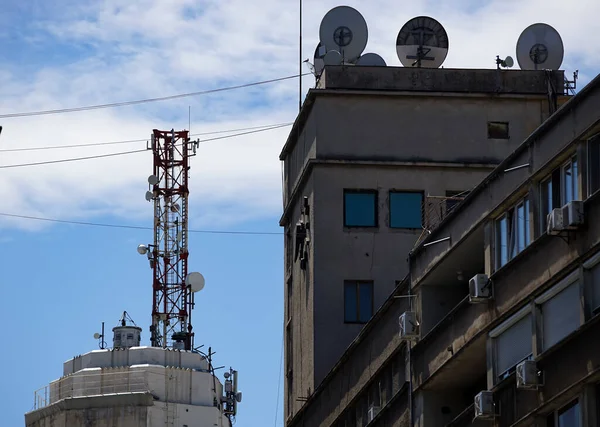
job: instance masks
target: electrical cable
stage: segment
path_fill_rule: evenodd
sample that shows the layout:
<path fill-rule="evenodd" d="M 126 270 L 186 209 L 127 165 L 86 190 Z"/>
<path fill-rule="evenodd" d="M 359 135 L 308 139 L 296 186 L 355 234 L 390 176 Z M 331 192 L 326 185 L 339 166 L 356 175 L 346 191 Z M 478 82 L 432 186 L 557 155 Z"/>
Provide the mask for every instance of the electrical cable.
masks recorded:
<path fill-rule="evenodd" d="M 153 227 L 117 224 L 111 224 L 90 222 L 56 219 L 52 218 L 32 216 L 15 214 L 0 212 L 0 216 L 15 218 L 41 221 L 59 223 L 78 225 L 114 228 L 145 230 L 153 230 Z M 281 235 L 284 233 L 278 232 L 266 232 L 217 230 L 193 230 L 191 229 L 187 231 L 191 233 L 216 234 L 245 235 Z"/>
<path fill-rule="evenodd" d="M 262 132 L 288 126 L 293 123 L 289 123 L 284 123 L 254 127 L 242 128 L 231 130 L 226 130 L 193 134 L 189 136 L 195 136 L 215 134 L 242 131 L 249 131 L 240 133 L 218 137 L 204 139 L 199 141 L 201 143 L 224 139 L 255 133 Z M 96 146 L 100 146 L 141 142 L 147 142 L 148 138 L 143 139 L 137 139 L 83 144 L 76 144 L 56 146 L 40 147 L 15 148 L 9 149 L 0 149 L 0 152 L 14 152 L 31 151 L 57 149 L 74 148 L 82 148 Z"/>
<path fill-rule="evenodd" d="M 77 161 L 101 158 L 144 152 L 149 151 L 146 149 L 142 149 L 136 150 L 122 152 L 105 154 L 83 157 L 62 159 L 30 163 L 6 165 L 0 165 L 0 169 L 43 165 Z M 278 125 L 268 128 L 224 136 L 206 139 L 200 141 L 201 143 L 224 139 L 239 136 L 280 128 L 287 125 Z"/>
<path fill-rule="evenodd" d="M 282 374 L 283 361 L 284 349 L 284 336 L 282 336 L 282 340 L 281 351 L 280 360 L 279 375 L 278 382 L 277 397 L 277 401 L 275 415 L 275 424 L 274 422 L 275 427 L 277 427 L 278 414 L 279 404 L 280 391 Z"/>
<path fill-rule="evenodd" d="M 253 82 L 232 86 L 206 90 L 153 98 L 149 98 L 140 100 L 128 101 L 69 108 L 24 112 L 0 114 L 0 119 L 14 118 L 35 116 L 75 112 L 117 107 L 148 103 L 202 95 L 245 88 L 293 79 L 310 74 L 312 73 L 304 73 L 288 76 L 261 81 Z"/>
<path fill-rule="evenodd" d="M 54 160 L 38 162 L 20 164 L 4 165 L 0 165 L 0 169 L 6 169 L 11 168 L 33 166 L 53 164 L 59 163 L 70 162 L 85 160 L 103 158 L 145 152 L 149 150 L 143 149 L 141 150 L 136 150 L 124 152 L 113 153 L 83 157 L 63 159 Z"/>

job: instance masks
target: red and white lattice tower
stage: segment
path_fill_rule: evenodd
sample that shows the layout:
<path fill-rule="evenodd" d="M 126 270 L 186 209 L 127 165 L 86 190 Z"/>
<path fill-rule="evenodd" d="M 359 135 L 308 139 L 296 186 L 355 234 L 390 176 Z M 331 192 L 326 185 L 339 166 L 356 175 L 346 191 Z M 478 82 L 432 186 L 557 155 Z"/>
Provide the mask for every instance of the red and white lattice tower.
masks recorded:
<path fill-rule="evenodd" d="M 153 296 L 152 323 L 150 329 L 150 340 L 153 347 L 170 347 L 188 350 L 192 350 L 194 335 L 191 320 L 191 314 L 194 303 L 194 295 L 188 279 L 188 201 L 189 189 L 188 184 L 189 158 L 195 154 L 198 141 L 190 142 L 188 131 L 162 131 L 154 129 L 150 148 L 153 152 L 153 174 L 148 179 L 150 190 L 145 197 L 154 203 L 154 243 L 147 246 L 147 253 L 153 273 Z"/>

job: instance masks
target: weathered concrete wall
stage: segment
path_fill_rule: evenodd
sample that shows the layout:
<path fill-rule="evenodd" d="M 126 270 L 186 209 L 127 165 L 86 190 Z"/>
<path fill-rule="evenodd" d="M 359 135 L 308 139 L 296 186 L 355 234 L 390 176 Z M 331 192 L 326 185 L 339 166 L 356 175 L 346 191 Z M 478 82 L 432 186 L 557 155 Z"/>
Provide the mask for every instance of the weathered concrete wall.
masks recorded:
<path fill-rule="evenodd" d="M 448 245 L 434 245 L 418 249 L 418 254 L 412 267 L 413 271 L 412 280 L 414 285 L 421 280 L 434 266 L 447 253 L 483 220 L 501 204 L 506 202 L 506 196 L 525 186 L 528 180 L 536 177 L 536 173 L 545 171 L 555 156 L 565 150 L 579 139 L 591 132 L 594 126 L 598 124 L 598 116 L 597 112 L 600 108 L 600 89 L 593 87 L 585 92 L 580 93 L 576 104 L 567 104 L 541 127 L 515 155 L 508 159 L 477 189 L 469 195 L 469 200 L 455 210 L 454 217 L 437 228 L 429 237 L 430 242 L 442 237 L 450 236 L 452 244 Z M 502 174 L 502 170 L 529 163 L 529 167 Z"/>
<path fill-rule="evenodd" d="M 365 67 L 327 66 L 320 79 L 318 87 L 322 89 L 341 89 L 364 90 L 458 92 L 499 94 L 497 93 L 546 94 L 548 85 L 545 71 L 522 70 L 468 69 L 387 67 Z M 557 70 L 552 72 L 552 80 L 559 93 L 564 85 L 564 71 Z"/>
<path fill-rule="evenodd" d="M 341 416 L 348 407 L 358 401 L 366 392 L 366 385 L 389 363 L 394 363 L 396 369 L 402 369 L 397 375 L 401 385 L 405 380 L 404 365 L 404 353 L 397 353 L 401 343 L 398 337 L 398 316 L 407 309 L 408 305 L 406 298 L 389 300 L 386 304 L 387 309 L 381 311 L 367 327 L 368 329 L 359 335 L 349 351 L 339 362 L 323 383 L 317 389 L 293 420 L 289 426 L 317 427 L 319 426 L 328 427 Z M 405 410 L 398 411 L 395 405 L 402 405 L 401 401 L 407 397 L 404 393 L 404 397 L 398 397 L 396 403 L 392 403 L 389 409 L 397 416 L 387 415 L 382 419 L 388 420 L 383 425 L 395 426 L 399 425 L 396 416 L 402 418 Z"/>

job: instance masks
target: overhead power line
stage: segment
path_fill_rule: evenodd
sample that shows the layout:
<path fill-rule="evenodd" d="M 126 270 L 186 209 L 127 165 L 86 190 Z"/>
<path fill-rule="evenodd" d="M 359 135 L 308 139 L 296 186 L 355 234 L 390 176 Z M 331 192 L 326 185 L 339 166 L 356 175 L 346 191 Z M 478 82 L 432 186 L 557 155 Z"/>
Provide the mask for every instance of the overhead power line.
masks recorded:
<path fill-rule="evenodd" d="M 201 143 L 230 138 L 250 134 L 272 130 L 292 125 L 294 123 L 291 122 L 287 123 L 283 123 L 251 127 L 200 133 L 192 134 L 189 136 L 199 136 L 206 135 L 227 133 L 239 131 L 249 131 L 219 137 L 209 138 L 200 140 Z M 132 143 L 147 142 L 148 138 L 136 139 L 116 141 L 103 142 L 83 144 L 75 144 L 55 146 L 35 147 L 0 149 L 0 152 L 13 152 L 32 151 L 58 149 L 73 148 L 81 148 L 97 146 L 101 146 Z"/>
<path fill-rule="evenodd" d="M 102 158 L 139 153 L 149 151 L 146 149 L 141 149 L 129 151 L 90 156 L 44 161 L 20 164 L 0 165 L 0 169 L 14 168 L 21 167 L 44 165 L 61 163 L 78 161 Z M 288 125 L 286 124 L 282 125 L 279 125 L 268 128 L 229 135 L 201 140 L 201 143 L 223 139 L 265 131 L 280 128 Z M 69 146 L 73 148 L 78 146 Z"/>
<path fill-rule="evenodd" d="M 100 227 L 128 229 L 147 230 L 153 230 L 153 227 L 137 226 L 133 225 L 111 224 L 90 222 L 67 220 L 63 220 L 59 219 L 33 216 L 6 213 L 0 212 L 0 216 L 22 219 L 68 224 L 76 225 Z M 265 232 L 245 231 L 223 230 L 187 230 L 191 233 L 218 234 L 241 235 L 284 235 L 280 232 Z"/>
<path fill-rule="evenodd" d="M 181 98 L 197 96 L 245 88 L 293 79 L 310 74 L 312 73 L 304 73 L 300 75 L 294 75 L 243 84 L 200 91 L 146 99 L 93 105 L 69 108 L 35 111 L 27 112 L 23 112 L 4 114 L 0 114 L 0 119 L 14 118 L 45 115 L 93 110 L 126 106 L 170 100 Z"/>

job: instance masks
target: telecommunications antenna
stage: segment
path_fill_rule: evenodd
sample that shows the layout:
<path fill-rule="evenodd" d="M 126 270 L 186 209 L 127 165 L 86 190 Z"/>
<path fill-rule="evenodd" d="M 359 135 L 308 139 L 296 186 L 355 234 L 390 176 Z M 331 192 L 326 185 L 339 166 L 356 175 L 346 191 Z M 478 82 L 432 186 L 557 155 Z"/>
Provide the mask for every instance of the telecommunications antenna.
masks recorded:
<path fill-rule="evenodd" d="M 323 69 L 325 64 L 324 62 L 324 58 L 326 53 L 326 49 L 324 45 L 321 43 L 319 43 L 316 48 L 315 51 L 313 64 L 315 73 L 318 77 L 320 75 Z"/>
<path fill-rule="evenodd" d="M 448 35 L 442 25 L 436 20 L 430 17 L 424 16 L 419 16 L 408 21 L 401 29 L 398 34 L 396 44 L 396 49 L 398 57 L 404 67 L 412 67 L 437 68 L 441 66 L 447 55 L 449 47 Z"/>
<path fill-rule="evenodd" d="M 360 56 L 356 63 L 357 66 L 386 66 L 385 60 L 379 55 L 375 53 L 367 53 Z"/>
<path fill-rule="evenodd" d="M 550 25 L 543 23 L 536 23 L 526 28 L 521 34 L 517 43 L 517 60 L 522 70 L 540 70 L 544 69 L 551 70 L 558 70 L 562 63 L 564 54 L 564 48 L 562 40 L 558 32 Z"/>
<path fill-rule="evenodd" d="M 352 63 L 357 60 L 364 50 L 367 44 L 368 36 L 368 31 L 366 22 L 363 16 L 354 8 L 347 6 L 339 6 L 330 10 L 323 18 L 320 25 L 319 35 L 321 44 L 325 46 L 327 52 L 334 50 L 338 51 L 341 55 L 344 63 Z"/>

